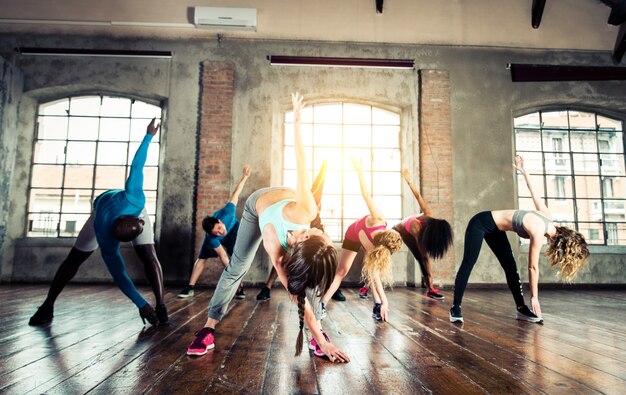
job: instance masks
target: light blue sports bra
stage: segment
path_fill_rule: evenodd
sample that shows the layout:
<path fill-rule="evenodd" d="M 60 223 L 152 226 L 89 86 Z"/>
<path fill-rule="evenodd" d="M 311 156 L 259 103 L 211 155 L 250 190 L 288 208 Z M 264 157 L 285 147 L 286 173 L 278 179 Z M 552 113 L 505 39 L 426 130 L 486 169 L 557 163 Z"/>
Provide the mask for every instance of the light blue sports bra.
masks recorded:
<path fill-rule="evenodd" d="M 265 209 L 259 218 L 259 226 L 262 232 L 267 224 L 272 224 L 274 227 L 281 246 L 288 251 L 289 249 L 287 242 L 288 231 L 295 230 L 304 230 L 309 229 L 310 225 L 296 224 L 286 221 L 283 216 L 282 211 L 285 205 L 296 200 L 292 199 L 284 199 L 273 204 Z"/>
<path fill-rule="evenodd" d="M 549 226 L 553 221 L 539 213 L 535 211 L 523 210 L 518 210 L 513 213 L 512 225 L 513 229 L 520 237 L 524 238 L 529 239 L 530 237 L 523 227 L 522 222 L 525 215 L 529 213 L 534 214 L 538 216 L 543 220 L 545 225 L 545 229 L 544 234 L 548 231 Z"/>

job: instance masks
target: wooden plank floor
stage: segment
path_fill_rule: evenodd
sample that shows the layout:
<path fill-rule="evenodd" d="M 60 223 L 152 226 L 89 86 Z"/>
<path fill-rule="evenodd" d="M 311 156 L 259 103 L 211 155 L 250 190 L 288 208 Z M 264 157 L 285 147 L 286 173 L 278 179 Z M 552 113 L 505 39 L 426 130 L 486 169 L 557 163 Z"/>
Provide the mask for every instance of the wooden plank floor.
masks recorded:
<path fill-rule="evenodd" d="M 283 288 L 274 288 L 271 301 L 257 302 L 254 298 L 259 289 L 247 289 L 248 300 L 232 302 L 231 310 L 218 329 L 215 349 L 202 357 L 187 357 L 186 348 L 205 321 L 207 304 L 214 290 L 196 290 L 196 297 L 185 300 L 176 298 L 177 288 L 168 289 L 167 300 L 171 324 L 155 328 L 144 328 L 136 308 L 112 285 L 69 285 L 58 300 L 53 323 L 40 329 L 26 324 L 48 291 L 45 285 L 0 285 L 0 394 L 136 394 L 140 393 L 173 394 L 227 393 L 238 394 L 499 394 L 503 393 L 522 394 L 626 394 L 626 290 L 555 289 L 540 291 L 545 325 L 515 321 L 511 294 L 506 289 L 468 289 L 463 303 L 464 325 L 451 324 L 448 319 L 451 291 L 444 292 L 449 300 L 439 302 L 425 298 L 420 289 L 396 288 L 389 292 L 391 310 L 389 323 L 378 323 L 371 318 L 371 300 L 359 300 L 356 289 L 343 289 L 348 301 L 331 303 L 324 325 L 332 340 L 352 358 L 350 364 L 334 364 L 305 352 L 299 357 L 293 357 L 298 326 L 296 305 L 288 300 Z M 148 288 L 141 288 L 143 295 L 150 296 Z"/>

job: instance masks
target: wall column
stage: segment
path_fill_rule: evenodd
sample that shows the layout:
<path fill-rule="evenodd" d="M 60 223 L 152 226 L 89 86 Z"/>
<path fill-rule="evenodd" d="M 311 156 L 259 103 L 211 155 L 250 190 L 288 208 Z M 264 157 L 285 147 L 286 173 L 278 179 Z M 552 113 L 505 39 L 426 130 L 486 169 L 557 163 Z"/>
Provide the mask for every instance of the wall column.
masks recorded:
<path fill-rule="evenodd" d="M 199 250 L 205 233 L 202 227 L 202 219 L 206 216 L 223 207 L 230 196 L 230 170 L 232 151 L 232 124 L 234 77 L 234 67 L 230 63 L 202 62 L 201 89 L 199 104 L 199 128 L 197 137 L 195 201 L 194 254 L 194 260 Z"/>
<path fill-rule="evenodd" d="M 448 70 L 420 70 L 420 91 L 418 112 L 419 116 L 419 155 L 420 192 L 436 218 L 446 219 L 454 229 L 453 168 L 452 160 L 450 83 Z M 434 281 L 436 285 L 442 284 L 449 285 L 454 283 L 455 274 L 455 265 L 454 248 L 451 248 L 446 256 L 432 265 Z"/>

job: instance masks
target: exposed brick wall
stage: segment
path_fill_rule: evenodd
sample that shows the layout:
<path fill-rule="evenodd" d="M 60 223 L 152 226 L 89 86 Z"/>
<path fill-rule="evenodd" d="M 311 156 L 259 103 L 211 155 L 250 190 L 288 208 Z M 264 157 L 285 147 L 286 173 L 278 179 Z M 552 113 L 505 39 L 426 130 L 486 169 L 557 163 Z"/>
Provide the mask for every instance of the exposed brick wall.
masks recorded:
<path fill-rule="evenodd" d="M 234 69 L 232 64 L 212 62 L 203 62 L 201 66 L 201 87 L 199 105 L 199 129 L 197 138 L 195 216 L 195 257 L 199 251 L 204 235 L 202 227 L 202 219 L 224 205 L 230 195 L 230 169 L 232 150 L 231 142 L 234 78 Z"/>
<path fill-rule="evenodd" d="M 420 70 L 420 76 L 419 117 L 420 191 L 427 203 L 431 208 L 435 217 L 447 219 L 454 229 L 454 218 L 452 166 L 451 118 L 450 87 L 449 73 L 445 70 Z M 455 260 L 453 248 L 443 259 L 434 263 L 433 267 L 433 277 L 436 284 L 453 284 L 455 275 L 454 264 Z"/>

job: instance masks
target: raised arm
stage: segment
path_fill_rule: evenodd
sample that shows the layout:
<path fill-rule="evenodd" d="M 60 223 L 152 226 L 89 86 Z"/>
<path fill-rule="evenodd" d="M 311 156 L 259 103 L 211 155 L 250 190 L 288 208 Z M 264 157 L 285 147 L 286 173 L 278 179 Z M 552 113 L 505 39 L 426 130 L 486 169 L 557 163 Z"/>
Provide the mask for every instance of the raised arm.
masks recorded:
<path fill-rule="evenodd" d="M 149 145 L 153 137 L 157 132 L 159 130 L 160 124 L 155 124 L 156 119 L 154 117 L 147 127 L 146 135 L 145 136 L 137 150 L 131 164 L 129 175 L 125 185 L 125 189 L 128 197 L 132 199 L 134 197 L 141 199 L 143 196 L 143 168 L 147 159 Z"/>
<path fill-rule="evenodd" d="M 296 209 L 297 215 L 305 217 L 307 222 L 311 221 L 317 215 L 317 206 L 310 190 L 310 176 L 307 172 L 306 159 L 306 155 L 301 134 L 301 111 L 304 106 L 303 97 L 298 93 L 292 93 L 292 98 L 294 118 L 294 137 L 296 160 L 297 179 L 296 200 Z"/>
<path fill-rule="evenodd" d="M 237 185 L 231 196 L 229 201 L 234 204 L 237 205 L 239 197 L 239 195 L 241 192 L 246 182 L 250 175 L 250 167 L 249 165 L 245 165 L 243 169 L 243 174 L 241 179 Z"/>
<path fill-rule="evenodd" d="M 422 212 L 427 216 L 432 216 L 432 212 L 423 199 L 419 191 L 413 184 L 410 179 L 408 169 L 402 169 L 402 175 L 415 197 L 419 205 Z"/>
<path fill-rule="evenodd" d="M 354 167 L 358 174 L 361 192 L 364 200 L 373 219 L 384 220 L 384 217 L 380 211 L 375 205 L 371 196 L 367 182 L 365 180 L 362 168 L 360 162 L 355 158 L 351 158 L 352 163 Z"/>
<path fill-rule="evenodd" d="M 551 218 L 551 214 L 550 211 L 541 198 L 537 196 L 533 188 L 528 175 L 524 167 L 524 159 L 520 155 L 516 155 L 515 159 L 515 163 L 514 168 L 522 174 L 524 178 L 531 195 L 533 202 L 535 206 L 536 210 L 542 213 Z"/>

